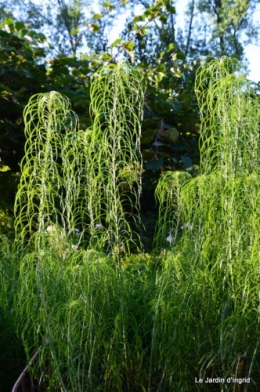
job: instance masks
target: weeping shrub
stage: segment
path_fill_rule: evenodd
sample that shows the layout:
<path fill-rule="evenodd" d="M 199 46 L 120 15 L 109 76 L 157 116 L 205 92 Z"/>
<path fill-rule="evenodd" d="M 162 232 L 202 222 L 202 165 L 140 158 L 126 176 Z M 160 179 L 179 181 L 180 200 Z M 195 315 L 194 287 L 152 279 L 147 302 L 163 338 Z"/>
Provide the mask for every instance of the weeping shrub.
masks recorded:
<path fill-rule="evenodd" d="M 138 236 L 133 237 L 132 229 L 127 218 L 131 216 L 136 224 L 140 223 L 139 212 L 139 203 L 141 188 L 142 160 L 140 149 L 141 128 L 140 123 L 144 96 L 142 83 L 140 74 L 135 70 L 123 64 L 113 67 L 103 67 L 94 75 L 90 92 L 91 102 L 90 109 L 93 119 L 93 125 L 90 131 L 90 144 L 86 151 L 86 158 L 89 163 L 87 179 L 88 183 L 86 199 L 88 200 L 88 208 L 90 219 L 90 232 L 92 244 L 97 242 L 102 248 L 106 244 L 119 261 L 121 248 L 129 253 L 130 244 L 138 240 Z M 140 248 L 140 242 L 135 243 L 135 247 Z"/>
<path fill-rule="evenodd" d="M 259 128 L 260 106 L 259 100 L 242 73 L 238 63 L 230 59 L 224 58 L 206 63 L 198 72 L 195 86 L 200 107 L 201 117 L 201 175 L 183 183 L 178 180 L 179 173 L 165 174 L 160 181 L 157 190 L 157 197 L 164 203 L 160 211 L 172 211 L 172 215 L 166 214 L 161 217 L 167 230 L 171 227 L 173 233 L 179 231 L 181 222 L 182 232 L 177 241 L 172 244 L 158 288 L 158 300 L 154 322 L 154 350 L 153 357 L 159 358 L 160 367 L 172 390 L 188 390 L 196 375 L 204 377 L 227 377 L 234 373 L 238 354 L 246 354 L 249 360 L 248 375 L 251 379 L 251 384 L 247 386 L 247 390 L 254 390 L 260 358 L 257 350 L 260 341 L 259 326 L 259 295 L 258 291 L 260 246 L 259 241 L 260 220 L 258 211 L 260 207 L 259 188 Z M 226 390 L 230 390 L 234 387 L 225 385 Z M 164 247 L 165 236 L 160 244 Z M 166 334 L 168 339 L 161 338 Z M 170 196 L 173 189 L 174 197 Z"/>
<path fill-rule="evenodd" d="M 91 112 L 93 116 L 93 126 L 86 131 L 78 130 L 76 115 L 71 111 L 68 99 L 55 92 L 33 96 L 24 111 L 27 141 L 22 166 L 21 180 L 15 203 L 15 213 L 16 245 L 18 250 L 23 250 L 15 281 L 14 312 L 18 334 L 22 337 L 28 357 L 40 347 L 39 361 L 43 379 L 47 379 L 50 390 L 61 386 L 64 391 L 134 391 L 136 379 L 142 380 L 143 343 L 140 333 L 141 328 L 135 314 L 141 315 L 132 305 L 132 296 L 146 296 L 141 287 L 121 272 L 121 246 L 128 253 L 131 242 L 138 246 L 138 236 L 134 237 L 127 217 L 127 213 L 138 223 L 138 211 L 141 182 L 142 164 L 140 149 L 140 123 L 143 95 L 140 75 L 128 66 L 122 64 L 115 67 L 102 69 L 93 76 L 91 91 Z M 70 238 L 79 225 L 82 231 L 77 244 L 71 243 Z M 85 250 L 80 239 L 87 237 Z M 142 312 L 142 317 L 149 320 L 146 312 Z M 131 208 L 126 213 L 125 206 Z"/>
<path fill-rule="evenodd" d="M 74 134 L 77 127 L 77 118 L 75 114 L 70 108 L 70 104 L 67 98 L 56 92 L 33 95 L 24 110 L 25 133 L 27 140 L 25 146 L 25 155 L 21 164 L 21 177 L 15 201 L 15 239 L 18 249 L 27 245 L 39 251 L 45 247 L 46 228 L 59 227 L 59 234 L 64 243 L 65 231 L 75 223 L 71 212 L 77 196 L 77 179 L 73 176 L 66 176 L 67 171 L 71 171 L 67 162 L 63 157 L 63 144 L 66 133 Z M 60 251 L 64 251 L 62 243 Z M 75 197 L 71 199 L 71 192 Z"/>
<path fill-rule="evenodd" d="M 123 63 L 117 66 L 101 68 L 93 77 L 90 91 L 91 101 L 90 111 L 93 118 L 93 126 L 85 131 L 78 130 L 77 117 L 70 107 L 68 99 L 55 92 L 33 96 L 24 110 L 25 132 L 27 139 L 24 158 L 21 165 L 22 173 L 15 204 L 15 216 L 16 242 L 23 246 L 26 238 L 38 250 L 41 246 L 39 242 L 44 240 L 47 227 L 60 230 L 60 243 L 65 243 L 64 239 L 70 230 L 78 226 L 86 234 L 90 248 L 109 250 L 119 261 L 121 249 L 129 253 L 131 241 L 137 248 L 141 247 L 138 235 L 134 235 L 128 218 L 131 217 L 136 227 L 140 224 L 139 211 L 139 201 L 141 189 L 142 162 L 140 148 L 140 139 L 141 135 L 140 120 L 142 112 L 143 90 L 140 74 Z"/>

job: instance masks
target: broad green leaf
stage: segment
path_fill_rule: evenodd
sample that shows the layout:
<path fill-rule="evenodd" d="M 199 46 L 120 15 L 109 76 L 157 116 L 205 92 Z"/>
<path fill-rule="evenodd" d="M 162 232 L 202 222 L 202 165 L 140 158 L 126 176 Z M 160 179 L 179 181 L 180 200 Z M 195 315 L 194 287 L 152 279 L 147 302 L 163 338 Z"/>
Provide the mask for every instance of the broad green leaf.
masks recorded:
<path fill-rule="evenodd" d="M 33 36 L 33 38 L 37 39 L 40 43 L 41 41 L 41 43 L 46 41 L 46 38 L 44 34 L 42 33 L 35 33 Z"/>
<path fill-rule="evenodd" d="M 19 22 L 19 21 L 15 23 L 15 27 L 17 31 L 18 31 L 22 30 L 25 26 L 26 25 L 22 22 Z"/>
<path fill-rule="evenodd" d="M 24 36 L 23 38 L 24 38 L 31 42 L 33 41 L 32 37 L 27 34 L 27 35 Z"/>
<path fill-rule="evenodd" d="M 159 18 L 160 21 L 164 24 L 168 23 L 167 22 L 167 16 L 165 14 L 161 14 Z"/>
<path fill-rule="evenodd" d="M 147 8 L 145 12 L 144 13 L 147 17 L 152 16 L 155 14 L 153 13 L 158 13 L 158 8 L 156 6 L 152 6 L 148 8 Z"/>
<path fill-rule="evenodd" d="M 128 42 L 127 44 L 123 45 L 126 50 L 131 51 L 134 49 L 134 45 L 135 46 L 133 41 Z"/>
<path fill-rule="evenodd" d="M 0 26 L 2 27 L 6 25 L 10 26 L 14 26 L 15 23 L 13 19 L 12 18 L 8 18 L 6 19 L 2 22 Z"/>
<path fill-rule="evenodd" d="M 70 31 L 71 36 L 72 35 L 75 35 L 79 33 L 79 29 L 74 29 Z"/>
<path fill-rule="evenodd" d="M 166 141 L 172 143 L 177 141 L 179 137 L 179 133 L 176 128 L 171 128 L 166 131 Z"/>
<path fill-rule="evenodd" d="M 181 60 L 185 60 L 186 56 L 183 52 L 179 51 L 178 53 L 177 51 L 177 59 Z"/>
<path fill-rule="evenodd" d="M 110 11 L 116 8 L 114 7 L 116 6 L 112 6 L 110 2 L 104 2 L 101 4 L 104 8 L 105 7 Z"/>
<path fill-rule="evenodd" d="M 166 7 L 168 12 L 172 13 L 176 13 L 176 8 L 172 6 L 168 6 Z"/>
<path fill-rule="evenodd" d="M 165 65 L 166 64 L 161 64 L 157 67 L 157 71 L 160 72 L 161 72 L 165 73 L 167 70 L 167 69 Z"/>
<path fill-rule="evenodd" d="M 168 46 L 167 50 L 170 51 L 174 49 L 175 48 L 175 44 L 174 43 L 170 43 Z"/>
<path fill-rule="evenodd" d="M 110 46 L 110 48 L 112 48 L 118 45 L 122 42 L 122 38 L 119 38 L 115 40 Z"/>
<path fill-rule="evenodd" d="M 158 72 L 156 76 L 157 76 L 157 81 L 160 81 L 164 78 L 165 74 L 166 73 L 160 72 Z"/>
<path fill-rule="evenodd" d="M 103 15 L 98 13 L 93 15 L 93 19 L 97 20 L 101 19 Z"/>
<path fill-rule="evenodd" d="M 161 158 L 157 160 L 154 160 L 147 162 L 144 166 L 146 170 L 149 170 L 156 171 L 160 170 L 164 163 L 164 160 L 165 159 Z"/>
<path fill-rule="evenodd" d="M 151 143 L 154 137 L 155 130 L 151 128 L 152 129 L 148 129 L 145 131 L 143 133 L 141 141 L 142 144 L 147 144 Z"/>
<path fill-rule="evenodd" d="M 193 164 L 193 163 L 190 157 L 189 157 L 185 155 L 181 155 L 181 159 L 185 167 L 188 168 L 192 166 Z"/>

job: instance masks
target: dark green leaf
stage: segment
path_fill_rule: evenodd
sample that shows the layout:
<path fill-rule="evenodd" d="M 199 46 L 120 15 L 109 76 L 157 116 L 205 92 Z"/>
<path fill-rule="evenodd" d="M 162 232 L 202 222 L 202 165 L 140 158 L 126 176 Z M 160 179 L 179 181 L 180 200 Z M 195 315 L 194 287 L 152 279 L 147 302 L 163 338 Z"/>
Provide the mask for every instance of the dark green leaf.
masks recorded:
<path fill-rule="evenodd" d="M 15 25 L 16 30 L 18 31 L 22 30 L 25 26 L 23 22 L 16 22 Z"/>
<path fill-rule="evenodd" d="M 193 164 L 191 158 L 187 156 L 183 155 L 181 155 L 181 159 L 185 167 L 188 168 L 192 166 Z"/>
<path fill-rule="evenodd" d="M 149 170 L 156 171 L 160 170 L 164 163 L 164 160 L 165 159 L 161 158 L 157 160 L 154 160 L 147 162 L 144 166 L 146 170 Z"/>

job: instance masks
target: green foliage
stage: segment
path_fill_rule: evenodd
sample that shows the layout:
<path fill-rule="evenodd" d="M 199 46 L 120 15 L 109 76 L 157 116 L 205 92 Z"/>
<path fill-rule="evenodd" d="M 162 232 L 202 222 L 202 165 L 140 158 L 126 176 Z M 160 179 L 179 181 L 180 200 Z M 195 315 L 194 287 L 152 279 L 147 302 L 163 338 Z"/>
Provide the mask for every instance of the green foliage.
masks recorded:
<path fill-rule="evenodd" d="M 0 343 L 1 347 L 0 358 L 0 379 L 1 391 L 5 392 L 9 392 L 12 388 L 15 378 L 18 377 L 26 359 L 21 339 L 16 335 L 16 326 L 14 322 L 12 309 L 13 303 L 13 296 L 15 289 L 15 278 L 17 262 L 17 258 L 15 257 L 10 239 L 6 236 L 0 233 L 0 332 Z M 1 214 L 0 219 L 2 219 Z"/>
<path fill-rule="evenodd" d="M 32 39 L 26 30 L 24 31 L 21 26 L 15 24 L 13 20 L 3 22 L 9 26 L 10 33 L 2 29 L 0 31 L 0 43 L 1 49 L 0 53 L 1 67 L 0 101 L 1 109 L 0 134 L 1 152 L 1 156 L 3 163 L 8 165 L 14 172 L 18 171 L 18 163 L 23 155 L 23 150 L 24 140 L 21 127 L 22 121 L 22 111 L 30 95 L 40 91 L 45 79 L 45 72 L 43 66 L 36 66 L 36 59 L 40 59 L 43 55 L 43 52 L 32 46 Z"/>
<path fill-rule="evenodd" d="M 258 151 L 259 145 L 258 141 L 259 137 L 259 100 L 249 83 L 245 81 L 245 76 L 238 62 L 228 58 L 224 58 L 219 62 L 210 61 L 208 67 L 202 68 L 197 78 L 195 88 L 197 92 L 200 108 L 202 124 L 201 147 L 201 155 L 202 169 L 204 173 L 214 170 L 218 171 L 222 170 L 224 177 L 234 176 L 248 175 L 254 172 L 258 172 L 259 162 L 259 156 Z"/>
<path fill-rule="evenodd" d="M 0 47 L 1 73 L 0 96 L 1 115 L 0 124 L 0 145 L 1 143 L 0 156 L 1 165 L 0 172 L 0 232 L 13 238 L 13 209 L 14 197 L 19 177 L 19 163 L 23 156 L 24 144 L 22 112 L 31 94 L 35 93 L 41 90 L 42 86 L 45 82 L 45 74 L 44 67 L 35 64 L 44 54 L 42 50 L 36 46 L 41 40 L 41 35 L 28 31 L 23 24 L 16 22 L 10 18 L 1 22 L 0 37 Z"/>
<path fill-rule="evenodd" d="M 76 186 L 77 178 L 66 176 L 66 171 L 71 169 L 67 167 L 66 153 L 68 152 L 63 147 L 63 134 L 69 133 L 70 138 L 72 139 L 76 130 L 77 120 L 76 115 L 71 111 L 69 101 L 58 93 L 52 92 L 45 94 L 39 94 L 31 98 L 24 111 L 25 133 L 27 139 L 25 155 L 21 164 L 22 171 L 15 204 L 15 214 L 16 218 L 15 222 L 16 238 L 18 244 L 24 246 L 24 241 L 28 240 L 30 245 L 37 249 L 41 249 L 41 242 L 48 226 L 60 224 L 63 229 L 73 227 L 72 207 L 71 196 L 74 191 L 77 195 Z"/>
<path fill-rule="evenodd" d="M 9 32 L 2 30 L 4 40 L 3 45 L 5 56 L 4 63 L 6 78 L 3 84 L 3 97 L 0 128 L 0 135 L 3 147 L 1 153 L 3 165 L 11 168 L 10 175 L 19 171 L 19 165 L 22 158 L 25 141 L 22 130 L 23 126 L 22 112 L 30 97 L 37 92 L 48 91 L 58 91 L 70 99 L 73 108 L 78 114 L 82 129 L 88 128 L 92 122 L 88 111 L 89 103 L 89 96 L 90 76 L 106 61 L 112 62 L 117 58 L 108 51 L 100 54 L 88 53 L 80 58 L 59 55 L 42 64 L 45 55 L 41 45 L 44 40 L 43 35 L 29 30 L 26 23 L 10 19 L 4 23 L 8 26 Z M 192 83 L 182 65 L 181 55 L 176 46 L 177 54 L 175 61 L 171 56 L 175 50 L 175 44 L 167 41 L 165 55 L 160 54 L 151 67 L 147 67 L 147 62 L 140 62 L 140 71 L 143 75 L 147 89 L 144 112 L 144 120 L 142 130 L 141 149 L 144 157 L 145 167 L 158 166 L 156 162 L 157 154 L 162 163 L 159 169 L 166 170 L 183 169 L 184 165 L 181 156 L 185 155 L 191 158 L 194 165 L 198 160 L 197 140 L 198 118 L 194 97 L 190 97 L 190 84 Z M 179 133 L 180 137 L 176 140 L 164 139 L 164 145 L 157 150 L 153 147 L 154 138 L 161 118 Z M 120 46 L 119 50 L 131 52 L 139 62 L 135 38 L 122 40 L 120 37 Z M 148 24 L 155 18 L 165 12 L 163 3 L 145 11 L 145 17 Z M 148 172 L 143 174 L 144 182 L 144 188 L 149 189 L 151 175 L 157 182 L 159 172 L 148 168 Z M 171 68 L 177 72 L 181 69 L 182 78 L 176 77 Z M 133 29 L 133 36 L 146 32 Z M 15 69 L 15 73 L 11 80 L 9 76 Z M 16 44 L 17 38 L 19 43 L 19 51 Z M 147 53 L 146 57 L 154 58 Z M 11 198 L 14 199 L 14 192 L 12 192 Z M 19 65 L 15 64 L 19 58 Z M 26 77 L 20 77 L 25 73 Z M 173 89 L 168 88 L 171 84 Z M 105 8 L 111 6 L 107 4 Z"/>
<path fill-rule="evenodd" d="M 247 44 L 257 42 L 257 39 L 259 27 L 256 22 L 254 15 L 257 5 L 257 1 L 253 0 L 249 1 L 245 0 L 224 0 L 220 1 L 216 0 L 211 1 L 205 0 L 200 0 L 196 2 L 193 0 L 189 2 L 189 7 L 186 12 L 187 18 L 186 31 L 179 39 L 180 46 L 185 48 L 185 53 L 191 58 L 198 58 L 201 56 L 210 55 L 219 58 L 222 56 L 229 56 L 245 62 L 247 64 L 245 49 Z"/>
<path fill-rule="evenodd" d="M 169 171 L 163 173 L 163 174 L 159 181 L 155 192 L 155 196 L 159 204 L 159 214 L 157 222 L 157 228 L 154 240 L 154 249 L 158 249 L 158 247 L 164 247 L 172 248 L 174 244 L 177 241 L 181 227 L 182 231 L 187 223 L 181 220 L 180 211 L 180 190 L 192 178 L 190 174 L 186 172 L 167 172 Z"/>
<path fill-rule="evenodd" d="M 27 139 L 25 155 L 21 165 L 22 169 L 21 179 L 16 198 L 15 209 L 16 220 L 15 225 L 17 242 L 24 246 L 24 239 L 36 249 L 41 249 L 40 242 L 46 240 L 46 228 L 60 225 L 63 233 L 79 225 L 89 235 L 90 247 L 97 246 L 104 250 L 107 245 L 119 260 L 120 247 L 129 252 L 129 240 L 133 241 L 132 230 L 126 217 L 126 208 L 130 209 L 127 213 L 135 222 L 138 216 L 142 166 L 140 150 L 140 119 L 142 107 L 142 88 L 140 74 L 124 65 L 101 70 L 94 74 L 90 92 L 91 102 L 90 110 L 93 115 L 93 127 L 84 131 L 77 132 L 77 116 L 71 111 L 68 99 L 55 92 L 33 96 L 24 110 L 25 132 Z"/>
<path fill-rule="evenodd" d="M 125 205 L 138 208 L 141 172 L 140 147 L 140 119 L 143 93 L 139 74 L 122 63 L 116 67 L 102 69 L 94 75 L 91 90 L 91 112 L 93 116 L 93 127 L 84 131 L 76 131 L 77 119 L 66 98 L 55 92 L 33 96 L 24 110 L 25 132 L 27 139 L 25 156 L 22 162 L 22 172 L 15 205 L 16 220 L 15 224 L 17 249 L 23 248 L 25 252 L 22 258 L 16 283 L 19 295 L 14 298 L 16 306 L 15 316 L 28 353 L 44 341 L 41 355 L 51 360 L 53 375 L 49 377 L 49 385 L 61 384 L 65 390 L 94 390 L 98 387 L 122 389 L 124 384 L 131 390 L 132 376 L 127 374 L 132 364 L 136 363 L 136 358 L 132 356 L 132 337 L 136 336 L 140 346 L 143 342 L 138 337 L 138 329 L 134 317 L 128 309 L 132 302 L 126 279 L 118 272 L 121 267 L 121 246 L 125 252 L 132 237 L 132 233 L 124 211 Z M 80 222 L 85 233 L 90 234 L 89 251 L 78 250 L 79 243 L 71 246 L 67 230 Z M 92 248 L 97 248 L 102 251 L 107 242 L 112 245 L 111 253 L 117 266 Z M 60 329 L 60 321 L 68 318 L 72 321 L 64 324 L 62 346 L 54 325 Z M 98 298 L 97 293 L 102 285 L 102 290 Z M 126 380 L 119 379 L 122 372 Z M 24 295 L 29 296 L 24 303 Z M 38 314 L 35 320 L 35 308 Z M 81 316 L 85 320 L 82 325 Z M 109 318 L 109 323 L 104 322 Z"/>
<path fill-rule="evenodd" d="M 0 128 L 0 140 L 1 146 L 0 155 L 1 165 L 0 169 L 1 185 L 1 194 L 0 199 L 1 217 L 0 226 L 2 232 L 10 237 L 14 236 L 12 227 L 14 198 L 19 178 L 20 162 L 24 154 L 25 137 L 23 131 L 23 110 L 30 97 L 37 92 L 52 90 L 56 88 L 68 97 L 72 103 L 73 108 L 76 108 L 81 120 L 81 126 L 86 127 L 90 125 L 90 119 L 87 110 L 89 92 L 86 77 L 89 73 L 89 61 L 85 59 L 80 60 L 64 57 L 57 58 L 50 61 L 48 69 L 43 65 L 39 63 L 44 53 L 38 46 L 42 40 L 41 35 L 28 30 L 12 20 L 4 21 L 10 31 L 0 30 L 1 51 L 0 56 L 2 60 L 0 94 L 1 111 Z M 6 167 L 11 168 L 4 173 Z"/>
<path fill-rule="evenodd" d="M 201 132 L 201 175 L 189 181 L 179 182 L 177 188 L 170 175 L 162 178 L 157 189 L 157 195 L 162 204 L 161 209 L 164 213 L 164 225 L 172 225 L 174 231 L 178 231 L 179 222 L 184 222 L 182 235 L 177 240 L 172 241 L 171 251 L 166 260 L 166 268 L 160 284 L 162 295 L 158 293 L 158 314 L 156 322 L 158 336 L 164 331 L 173 339 L 164 346 L 159 338 L 154 356 L 161 355 L 163 369 L 175 379 L 182 380 L 180 384 L 172 382 L 172 389 L 185 385 L 185 391 L 192 381 L 184 376 L 192 365 L 201 377 L 222 375 L 228 377 L 235 365 L 234 361 L 239 353 L 246 353 L 250 362 L 248 373 L 254 382 L 260 359 L 255 350 L 259 345 L 258 289 L 259 265 L 259 218 L 257 212 L 259 208 L 259 165 L 257 152 L 259 148 L 258 126 L 259 128 L 259 101 L 244 76 L 237 72 L 237 62 L 224 58 L 219 61 L 210 61 L 201 68 L 197 76 L 196 87 L 201 110 L 202 123 Z M 175 354 L 180 360 L 178 370 L 176 366 Z M 175 353 L 169 352 L 168 347 L 175 347 Z M 174 197 L 170 197 L 170 188 L 174 191 Z M 185 336 L 185 343 L 179 338 Z M 177 335 L 178 328 L 183 330 Z"/>
<path fill-rule="evenodd" d="M 65 391 L 73 390 L 82 391 L 102 390 L 131 391 L 136 389 L 136 382 L 144 386 L 147 378 L 143 365 L 147 363 L 146 352 L 149 348 L 149 337 L 151 324 L 150 309 L 145 305 L 150 302 L 154 293 L 154 273 L 147 269 L 139 270 L 132 267 L 125 270 L 122 280 L 115 269 L 111 267 L 111 261 L 94 251 L 80 251 L 69 256 L 65 263 L 61 258 L 46 249 L 36 270 L 32 267 L 37 258 L 37 254 L 31 254 L 24 258 L 20 266 L 20 271 L 15 298 L 16 319 L 19 324 L 19 330 L 28 348 L 42 345 L 40 363 L 45 364 L 47 357 L 51 363 L 52 371 L 48 376 L 54 388 L 59 382 Z M 143 263 L 136 255 L 136 260 L 132 256 L 132 263 Z M 28 300 L 23 300 L 25 294 Z"/>
<path fill-rule="evenodd" d="M 223 9 L 216 9 L 218 18 L 211 47 L 196 39 L 191 16 L 190 42 L 181 42 L 175 31 L 174 8 L 170 1 L 147 4 L 143 14 L 130 21 L 123 35 L 107 48 L 105 29 L 110 30 L 115 3 L 102 3 L 103 8 L 86 21 L 81 12 L 82 2 L 60 2 L 56 26 L 67 36 L 66 45 L 51 27 L 47 33 L 56 38 L 47 63 L 43 48 L 44 36 L 28 29 L 28 21 L 15 21 L 9 13 L 0 31 L 1 52 L 0 119 L 1 162 L 0 167 L 0 225 L 2 234 L 0 244 L 0 301 L 3 354 L 1 361 L 11 363 L 16 373 L 24 353 L 15 350 L 22 338 L 28 358 L 40 347 L 39 369 L 50 391 L 61 387 L 65 391 L 173 391 L 202 390 L 194 382 L 195 376 L 229 376 L 234 373 L 237 354 L 246 353 L 249 359 L 248 374 L 252 380 L 247 390 L 255 390 L 259 363 L 259 320 L 258 313 L 259 247 L 258 144 L 259 112 L 258 97 L 245 79 L 238 64 L 228 59 L 208 62 L 200 66 L 195 85 L 195 73 L 200 63 L 197 59 L 200 53 L 226 51 L 240 57 L 242 53 L 239 34 L 246 25 L 245 13 L 249 4 L 242 1 L 228 13 L 232 2 L 222 2 Z M 153 198 L 153 191 L 160 177 L 156 192 L 159 214 L 154 241 L 155 255 L 131 254 L 141 247 L 138 235 L 133 232 L 139 224 L 141 174 L 143 178 L 143 207 L 147 207 Z M 26 155 L 21 165 L 22 173 L 15 206 L 16 249 L 10 249 L 7 239 L 13 236 L 12 207 L 24 145 Z M 40 27 L 39 7 L 30 8 L 30 24 Z M 115 66 L 118 52 L 138 67 L 133 68 L 123 64 Z M 77 59 L 84 37 L 88 37 L 89 53 Z M 197 167 L 199 156 L 197 144 L 200 132 L 201 166 Z M 22 114 L 24 109 L 27 140 L 25 145 Z M 140 120 L 143 105 L 145 114 L 140 132 Z M 200 107 L 201 121 L 194 89 L 194 84 Z M 54 47 L 64 54 L 54 55 Z"/>
<path fill-rule="evenodd" d="M 92 238 L 97 236 L 96 225 L 102 223 L 106 226 L 104 232 L 113 247 L 119 252 L 119 247 L 123 246 L 129 252 L 129 240 L 132 241 L 131 227 L 126 219 L 125 208 L 129 210 L 128 215 L 138 221 L 139 202 L 141 187 L 142 161 L 141 162 L 140 143 L 141 131 L 140 122 L 143 100 L 143 89 L 141 81 L 141 75 L 133 69 L 122 64 L 115 67 L 101 69 L 94 75 L 90 91 L 91 103 L 90 109 L 93 119 L 93 125 L 90 130 L 89 147 L 86 153 L 89 164 L 88 170 L 87 191 L 88 208 L 90 219 L 90 230 Z"/>
<path fill-rule="evenodd" d="M 14 239 L 13 214 L 12 215 L 13 208 L 13 196 L 15 192 L 19 179 L 19 174 L 9 174 L 9 170 L 5 172 L 0 172 L 0 192 L 1 196 L 0 201 L 0 234 L 6 236 L 10 239 Z"/>

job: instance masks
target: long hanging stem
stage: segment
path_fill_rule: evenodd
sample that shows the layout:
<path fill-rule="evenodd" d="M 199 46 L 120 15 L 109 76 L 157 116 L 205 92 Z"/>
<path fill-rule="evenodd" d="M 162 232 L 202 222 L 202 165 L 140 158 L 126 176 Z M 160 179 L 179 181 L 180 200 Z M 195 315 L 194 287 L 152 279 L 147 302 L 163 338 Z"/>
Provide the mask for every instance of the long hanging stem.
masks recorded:
<path fill-rule="evenodd" d="M 91 129 L 91 138 L 88 151 L 88 157 L 90 164 L 88 172 L 88 192 L 91 196 L 88 207 L 91 218 L 90 225 L 90 233 L 92 238 L 100 236 L 102 247 L 106 243 L 120 266 L 120 253 L 122 248 L 128 253 L 130 244 L 134 242 L 131 228 L 126 216 L 131 216 L 134 221 L 138 221 L 139 201 L 141 189 L 141 183 L 142 163 L 140 149 L 140 139 L 141 135 L 140 122 L 142 112 L 143 92 L 140 75 L 134 70 L 123 64 L 113 67 L 100 69 L 93 77 L 90 94 L 91 98 L 90 110 L 93 117 L 93 125 Z M 96 231 L 97 226 L 103 226 L 103 236 Z M 126 212 L 127 208 L 131 212 Z M 98 179 L 98 183 L 94 180 Z"/>
<path fill-rule="evenodd" d="M 40 250 L 43 246 L 44 235 L 47 228 L 58 225 L 64 230 L 74 223 L 71 214 L 71 210 L 74 200 L 69 199 L 71 192 L 77 189 L 74 177 L 69 178 L 65 175 L 66 170 L 70 170 L 70 164 L 64 160 L 63 149 L 63 142 L 65 133 L 75 133 L 77 125 L 77 116 L 71 111 L 68 99 L 55 92 L 50 93 L 39 94 L 32 97 L 24 110 L 25 134 L 27 139 L 25 147 L 25 154 L 21 166 L 22 170 L 20 183 L 16 197 L 15 204 L 15 221 L 16 241 L 18 245 L 24 246 L 26 239 L 31 247 Z M 64 207 L 63 198 L 66 200 L 66 207 Z"/>

